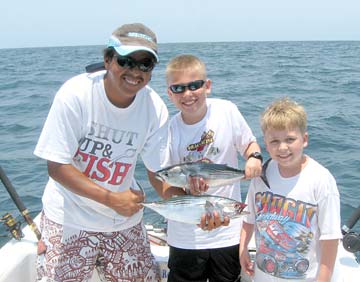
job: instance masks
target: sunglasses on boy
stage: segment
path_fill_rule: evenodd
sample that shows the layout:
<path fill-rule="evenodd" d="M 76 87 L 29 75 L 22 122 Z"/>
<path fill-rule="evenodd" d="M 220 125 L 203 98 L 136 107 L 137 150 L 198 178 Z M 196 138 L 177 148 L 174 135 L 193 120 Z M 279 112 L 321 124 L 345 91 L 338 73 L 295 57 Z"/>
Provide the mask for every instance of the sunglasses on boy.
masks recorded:
<path fill-rule="evenodd" d="M 197 81 L 193 81 L 187 84 L 176 84 L 172 85 L 169 87 L 171 91 L 175 94 L 177 94 L 184 93 L 188 88 L 190 91 L 194 91 L 200 89 L 205 83 L 205 81 L 203 80 L 195 80 Z"/>
<path fill-rule="evenodd" d="M 155 62 L 150 58 L 145 58 L 141 60 L 138 61 L 128 56 L 125 56 L 115 55 L 117 62 L 120 67 L 131 69 L 138 67 L 140 71 L 144 72 L 148 72 L 152 71 L 155 66 Z"/>

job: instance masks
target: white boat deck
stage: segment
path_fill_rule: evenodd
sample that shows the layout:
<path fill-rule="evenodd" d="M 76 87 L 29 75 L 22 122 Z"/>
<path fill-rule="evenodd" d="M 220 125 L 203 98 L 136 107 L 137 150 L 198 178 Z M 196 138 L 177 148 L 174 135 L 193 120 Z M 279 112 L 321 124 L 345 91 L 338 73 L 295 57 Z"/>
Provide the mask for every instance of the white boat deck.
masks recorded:
<path fill-rule="evenodd" d="M 27 225 L 23 230 L 25 237 L 20 241 L 13 239 L 11 240 L 0 249 L 0 282 L 13 282 L 36 281 L 36 256 L 37 242 L 35 234 L 34 234 Z M 360 265 L 356 262 L 354 254 L 347 252 L 340 243 L 338 251 L 338 259 L 334 271 L 333 281 L 355 282 L 360 281 Z M 164 245 L 164 246 L 161 245 L 166 235 L 160 232 L 158 233 L 156 229 L 152 230 L 148 228 L 149 238 L 151 242 L 151 249 L 159 265 L 161 275 L 162 279 L 161 282 L 167 282 L 167 272 L 168 246 Z M 96 282 L 100 281 L 95 272 L 91 281 Z M 247 277 L 243 277 L 241 281 L 252 281 Z"/>
<path fill-rule="evenodd" d="M 36 281 L 36 263 L 37 241 L 35 234 L 30 229 L 28 225 L 23 229 L 24 237 L 19 241 L 12 239 L 0 249 L 0 282 L 15 282 Z M 151 250 L 159 266 L 161 278 L 162 278 L 161 282 L 166 282 L 168 271 L 167 264 L 169 248 L 165 243 L 165 234 L 156 231 L 158 230 L 149 228 L 148 233 L 151 244 Z M 93 276 L 91 282 L 100 282 L 96 270 Z"/>

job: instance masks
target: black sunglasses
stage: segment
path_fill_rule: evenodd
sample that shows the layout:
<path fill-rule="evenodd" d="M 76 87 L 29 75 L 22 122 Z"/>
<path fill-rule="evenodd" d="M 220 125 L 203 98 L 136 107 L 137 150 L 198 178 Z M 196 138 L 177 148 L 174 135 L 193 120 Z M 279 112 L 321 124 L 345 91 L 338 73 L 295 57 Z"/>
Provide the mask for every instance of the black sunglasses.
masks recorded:
<path fill-rule="evenodd" d="M 128 56 L 125 56 L 115 55 L 117 62 L 120 67 L 132 69 L 136 67 L 138 67 L 140 71 L 145 72 L 150 72 L 155 66 L 155 62 L 150 58 L 145 58 L 139 61 L 136 60 Z"/>
<path fill-rule="evenodd" d="M 172 92 L 176 94 L 178 94 L 182 93 L 186 91 L 186 88 L 192 91 L 198 90 L 200 88 L 205 84 L 205 81 L 203 80 L 195 80 L 197 81 L 193 81 L 187 84 L 176 84 L 172 85 L 169 87 Z"/>

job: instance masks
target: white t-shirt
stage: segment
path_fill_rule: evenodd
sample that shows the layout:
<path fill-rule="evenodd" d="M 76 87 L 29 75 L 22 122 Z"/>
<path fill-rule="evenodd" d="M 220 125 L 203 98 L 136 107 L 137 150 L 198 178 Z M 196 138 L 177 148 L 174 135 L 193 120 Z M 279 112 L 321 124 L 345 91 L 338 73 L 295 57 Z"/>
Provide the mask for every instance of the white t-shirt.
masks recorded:
<path fill-rule="evenodd" d="M 320 245 L 319 240 L 342 239 L 340 219 L 340 205 L 339 194 L 335 179 L 327 169 L 309 157 L 309 161 L 300 174 L 289 178 L 283 178 L 280 174 L 277 162 L 273 160 L 269 163 L 266 173 L 270 188 L 270 190 L 260 178 L 254 178 L 250 184 L 246 202 L 251 213 L 243 220 L 251 224 L 255 224 L 256 253 L 256 263 L 257 271 L 254 281 L 289 281 L 314 281 L 317 274 L 320 260 Z"/>
<path fill-rule="evenodd" d="M 250 143 L 256 140 L 251 130 L 234 103 L 224 100 L 207 98 L 207 112 L 205 117 L 199 122 L 192 125 L 188 125 L 184 123 L 181 117 L 181 113 L 176 114 L 170 121 L 169 134 L 169 156 L 166 165 L 204 160 L 220 164 L 226 164 L 231 167 L 238 168 L 238 153 L 243 155 Z M 231 246 L 238 244 L 241 225 L 242 220 L 240 218 L 230 220 L 230 225 L 225 227 L 221 227 L 211 231 L 204 231 L 196 225 L 182 223 L 168 220 L 168 234 L 167 238 L 169 245 L 180 248 L 187 249 L 196 249 L 217 248 Z M 240 183 L 238 182 L 230 185 L 208 189 L 207 194 L 218 195 L 235 199 L 241 202 Z"/>
<path fill-rule="evenodd" d="M 70 79 L 60 88 L 56 95 L 34 152 L 34 154 L 44 159 L 64 164 L 72 164 L 92 180 L 107 189 L 113 191 L 123 191 L 127 189 L 137 187 L 133 177 L 138 155 L 140 155 L 146 167 L 152 171 L 160 170 L 163 159 L 162 152 L 166 145 L 168 112 L 166 106 L 162 100 L 148 85 L 139 91 L 131 105 L 126 108 L 119 108 L 113 105 L 108 99 L 105 92 L 103 79 L 105 71 L 89 74 L 81 74 Z M 126 229 L 140 222 L 142 215 L 141 211 L 130 217 L 121 216 L 113 210 L 99 203 L 71 192 L 49 177 L 42 200 L 44 211 L 48 218 L 58 223 L 89 231 L 113 231 Z"/>

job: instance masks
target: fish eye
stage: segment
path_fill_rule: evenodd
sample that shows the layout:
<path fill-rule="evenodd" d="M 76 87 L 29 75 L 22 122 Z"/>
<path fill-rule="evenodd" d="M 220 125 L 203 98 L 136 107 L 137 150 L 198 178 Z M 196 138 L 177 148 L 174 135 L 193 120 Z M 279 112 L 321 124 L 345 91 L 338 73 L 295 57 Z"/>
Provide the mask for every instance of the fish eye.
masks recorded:
<path fill-rule="evenodd" d="M 234 206 L 236 210 L 241 210 L 241 205 L 239 203 L 235 203 Z"/>
<path fill-rule="evenodd" d="M 237 211 L 242 212 L 246 206 L 247 205 L 245 205 L 241 203 L 236 203 L 235 202 L 234 207 Z"/>

